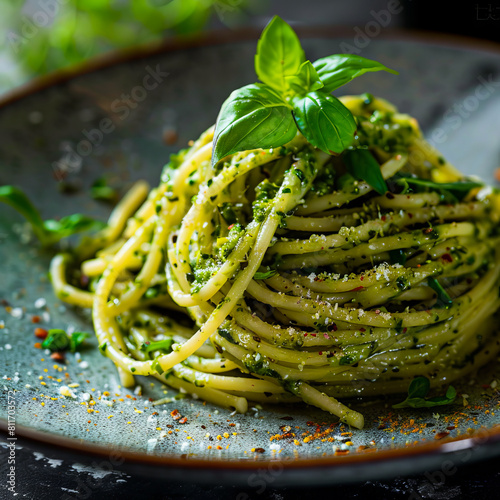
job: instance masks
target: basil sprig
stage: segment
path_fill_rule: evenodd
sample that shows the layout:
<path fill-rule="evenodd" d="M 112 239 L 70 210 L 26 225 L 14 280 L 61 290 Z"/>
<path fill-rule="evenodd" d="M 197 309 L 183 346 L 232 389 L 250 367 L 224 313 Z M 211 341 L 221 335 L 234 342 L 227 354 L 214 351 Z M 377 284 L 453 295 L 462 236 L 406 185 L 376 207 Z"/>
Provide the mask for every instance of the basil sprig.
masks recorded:
<path fill-rule="evenodd" d="M 410 384 L 408 391 L 408 397 L 402 402 L 391 406 L 394 408 L 419 408 L 441 406 L 451 404 L 455 401 L 457 393 L 453 386 L 449 386 L 444 396 L 439 396 L 431 398 L 426 398 L 427 395 L 430 389 L 430 382 L 428 378 L 420 376 L 413 379 Z"/>
<path fill-rule="evenodd" d="M 79 232 L 101 228 L 105 224 L 83 214 L 74 214 L 63 217 L 58 220 L 51 219 L 43 220 L 39 212 L 24 192 L 15 186 L 6 185 L 0 187 L 0 202 L 4 202 L 12 207 L 25 217 L 32 227 L 35 235 L 39 240 L 43 246 L 49 246 L 54 244 L 58 241 Z"/>
<path fill-rule="evenodd" d="M 212 161 L 213 166 L 229 155 L 249 149 L 279 147 L 292 140 L 298 129 L 312 145 L 329 154 L 336 155 L 340 154 L 353 144 L 357 125 L 352 114 L 331 92 L 353 79 L 369 71 L 381 71 L 396 72 L 377 62 L 355 55 L 344 54 L 328 56 L 313 62 L 305 59 L 304 51 L 296 34 L 286 22 L 276 15 L 265 28 L 258 42 L 255 58 L 255 71 L 261 82 L 234 90 L 222 106 L 216 123 Z"/>

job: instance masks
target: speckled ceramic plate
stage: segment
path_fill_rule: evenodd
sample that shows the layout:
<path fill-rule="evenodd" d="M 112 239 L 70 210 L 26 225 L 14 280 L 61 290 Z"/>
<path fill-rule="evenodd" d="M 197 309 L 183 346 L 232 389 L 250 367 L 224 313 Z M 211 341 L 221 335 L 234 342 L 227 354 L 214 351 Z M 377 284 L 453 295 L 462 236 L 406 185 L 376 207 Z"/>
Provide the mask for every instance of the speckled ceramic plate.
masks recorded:
<path fill-rule="evenodd" d="M 35 347 L 34 327 L 92 330 L 89 315 L 55 300 L 46 276 L 50 255 L 24 236 L 21 218 L 6 206 L 0 206 L 0 327 L 1 427 L 7 432 L 8 398 L 13 402 L 17 443 L 40 448 L 51 446 L 60 455 L 98 457 L 108 465 L 129 467 L 141 472 L 212 481 L 261 481 L 276 484 L 322 484 L 401 475 L 425 470 L 442 472 L 447 460 L 455 465 L 500 454 L 498 375 L 493 365 L 456 386 L 463 395 L 454 406 L 418 411 L 391 410 L 391 401 L 352 401 L 352 405 L 365 413 L 367 426 L 361 431 L 340 427 L 332 416 L 307 406 L 254 407 L 244 416 L 189 398 L 176 398 L 176 392 L 140 377 L 135 391 L 121 388 L 113 363 L 99 354 L 94 338 L 79 356 L 68 354 L 66 364 L 55 363 L 48 354 Z M 73 73 L 54 75 L 4 98 L 0 114 L 0 184 L 18 184 L 30 195 L 47 219 L 81 211 L 104 219 L 111 208 L 90 198 L 89 188 L 100 176 L 124 190 L 134 179 L 145 178 L 155 185 L 168 156 L 195 138 L 215 120 L 219 107 L 232 89 L 254 81 L 253 62 L 257 33 L 242 33 L 199 41 L 175 43 L 102 60 Z M 471 48 L 461 40 L 434 40 L 402 34 L 370 41 L 361 53 L 400 71 L 400 75 L 370 74 L 351 83 L 345 92 L 356 93 L 367 91 L 392 100 L 400 109 L 417 117 L 430 139 L 460 168 L 493 183 L 493 172 L 500 162 L 500 50 L 491 46 Z M 303 33 L 305 49 L 311 59 L 342 51 L 353 39 L 332 37 L 332 30 Z M 60 396 L 60 385 L 73 384 L 77 399 Z M 170 416 L 175 408 L 188 420 L 183 426 Z M 173 402 L 153 408 L 151 401 L 168 396 Z"/>

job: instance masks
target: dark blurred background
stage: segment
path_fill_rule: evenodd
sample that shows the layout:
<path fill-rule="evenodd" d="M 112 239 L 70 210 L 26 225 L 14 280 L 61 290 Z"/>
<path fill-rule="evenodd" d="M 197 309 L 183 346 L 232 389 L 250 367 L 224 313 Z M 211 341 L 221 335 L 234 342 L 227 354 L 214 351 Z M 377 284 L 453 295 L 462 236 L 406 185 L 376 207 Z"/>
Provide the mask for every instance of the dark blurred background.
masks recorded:
<path fill-rule="evenodd" d="M 80 63 L 98 54 L 180 35 L 195 35 L 208 30 L 237 30 L 247 26 L 262 28 L 273 14 L 277 14 L 295 26 L 312 26 L 316 25 L 343 26 L 353 30 L 353 36 L 377 24 L 384 30 L 407 29 L 461 35 L 500 42 L 500 0 L 483 0 L 459 2 L 427 0 L 187 0 L 2 0 L 0 10 L 0 28 L 4 35 L 4 42 L 0 46 L 0 94 L 39 75 Z"/>

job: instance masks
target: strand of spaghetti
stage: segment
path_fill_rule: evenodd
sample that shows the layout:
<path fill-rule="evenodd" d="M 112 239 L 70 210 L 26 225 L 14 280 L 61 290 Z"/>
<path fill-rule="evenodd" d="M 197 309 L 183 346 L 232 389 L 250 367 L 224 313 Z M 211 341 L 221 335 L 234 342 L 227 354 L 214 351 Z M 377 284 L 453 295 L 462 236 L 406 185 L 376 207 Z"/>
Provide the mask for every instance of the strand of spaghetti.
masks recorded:
<path fill-rule="evenodd" d="M 168 253 L 167 274 L 169 281 L 169 289 L 174 300 L 180 305 L 186 307 L 198 305 L 211 299 L 237 270 L 244 259 L 245 255 L 251 247 L 255 240 L 262 224 L 252 221 L 248 226 L 234 249 L 229 255 L 226 260 L 219 268 L 205 283 L 201 288 L 194 293 L 184 293 L 177 284 L 181 278 L 181 269 L 174 248 L 169 249 Z"/>
<path fill-rule="evenodd" d="M 68 303 L 82 307 L 88 308 L 92 306 L 94 298 L 93 294 L 89 292 L 81 290 L 67 283 L 66 278 L 66 269 L 68 262 L 72 260 L 72 257 L 66 253 L 61 253 L 55 255 L 51 261 L 50 268 L 50 274 L 51 280 L 55 294 L 58 298 Z"/>
<path fill-rule="evenodd" d="M 305 140 L 301 134 L 297 134 L 293 140 L 281 148 L 266 150 L 259 149 L 247 151 L 243 154 L 236 154 L 231 160 L 229 166 L 223 168 L 220 174 L 199 186 L 199 190 L 195 200 L 185 216 L 177 237 L 176 251 L 178 268 L 181 276 L 178 281 L 181 288 L 187 293 L 190 288 L 189 283 L 181 277 L 191 272 L 189 261 L 189 251 L 192 235 L 196 227 L 196 222 L 200 217 L 200 213 L 211 200 L 216 198 L 218 194 L 238 177 L 244 175 L 262 165 L 277 159 L 290 150 L 296 151 L 305 144 Z"/>
<path fill-rule="evenodd" d="M 449 220 L 458 221 L 465 219 L 471 220 L 483 217 L 487 208 L 482 204 L 477 203 L 473 204 L 460 204 L 449 207 L 445 206 L 425 208 L 410 212 L 391 213 L 351 228 L 346 239 L 346 232 L 341 230 L 339 234 L 327 235 L 313 235 L 307 239 L 300 240 L 298 239 L 292 242 L 279 242 L 267 251 L 270 256 L 276 253 L 283 254 L 302 254 L 315 251 L 324 248 L 332 248 L 344 246 L 350 242 L 366 241 L 371 239 L 376 235 L 385 234 L 411 225 L 424 223 L 431 220 L 445 221 Z M 295 230 L 301 231 L 305 230 L 297 220 Z"/>
<path fill-rule="evenodd" d="M 234 307 L 235 304 L 244 293 L 258 268 L 281 219 L 278 213 L 285 212 L 300 200 L 309 187 L 316 174 L 318 166 L 326 160 L 326 155 L 315 154 L 314 166 L 309 154 L 298 153 L 299 159 L 287 173 L 273 203 L 272 208 L 260 230 L 247 262 L 247 267 L 241 271 L 224 299 L 200 328 L 197 333 L 176 351 L 158 358 L 159 363 L 163 370 L 168 370 L 194 352 L 198 346 L 207 340 L 217 329 Z"/>
<path fill-rule="evenodd" d="M 219 406 L 234 409 L 240 413 L 246 413 L 248 409 L 248 403 L 246 399 L 242 397 L 233 395 L 223 391 L 209 387 L 199 387 L 189 382 L 180 379 L 171 374 L 167 376 L 154 373 L 153 376 L 165 384 L 175 389 L 184 391 L 187 393 L 194 395 L 207 402 L 215 404 Z"/>
<path fill-rule="evenodd" d="M 198 149 L 193 149 L 192 153 L 186 157 L 179 167 L 174 172 L 175 184 L 181 188 L 175 189 L 175 195 L 179 204 L 185 205 L 185 192 L 183 188 L 187 178 L 192 172 L 197 170 L 203 162 L 209 161 L 213 146 L 209 143 L 204 145 Z M 145 220 L 147 220 L 155 214 L 156 206 L 165 195 L 170 184 L 164 179 L 157 189 L 153 191 L 145 204 L 138 212 L 135 218 L 130 219 L 125 232 L 125 237 L 131 237 L 142 223 Z"/>

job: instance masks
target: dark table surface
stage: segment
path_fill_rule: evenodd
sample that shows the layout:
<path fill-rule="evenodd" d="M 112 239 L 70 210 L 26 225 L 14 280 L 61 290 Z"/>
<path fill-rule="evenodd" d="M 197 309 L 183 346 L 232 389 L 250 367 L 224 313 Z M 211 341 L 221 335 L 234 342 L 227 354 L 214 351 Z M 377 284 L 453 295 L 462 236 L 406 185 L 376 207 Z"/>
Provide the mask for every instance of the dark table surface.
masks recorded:
<path fill-rule="evenodd" d="M 17 441 L 16 458 L 16 497 L 6 490 L 6 460 L 2 459 L 0 490 L 0 499 L 17 498 L 38 500 L 53 499 L 69 500 L 98 499 L 132 499 L 146 496 L 155 500 L 180 499 L 246 500 L 256 498 L 264 500 L 288 500 L 303 499 L 305 495 L 321 498 L 387 500 L 418 500 L 423 499 L 446 500 L 481 498 L 497 498 L 500 487 L 500 459 L 478 462 L 458 469 L 452 474 L 443 474 L 435 471 L 408 477 L 397 477 L 389 480 L 367 481 L 357 484 L 340 485 L 316 488 L 312 485 L 301 488 L 274 488 L 271 481 L 249 481 L 254 486 L 222 485 L 207 484 L 197 484 L 195 472 L 186 473 L 186 480 L 181 482 L 166 481 L 161 479 L 133 475 L 125 470 L 99 467 L 98 463 L 83 459 L 81 463 L 62 458 L 56 453 L 39 452 L 29 448 L 29 444 L 21 438 Z M 5 443 L 0 442 L 1 455 L 6 455 Z"/>

